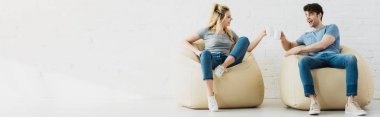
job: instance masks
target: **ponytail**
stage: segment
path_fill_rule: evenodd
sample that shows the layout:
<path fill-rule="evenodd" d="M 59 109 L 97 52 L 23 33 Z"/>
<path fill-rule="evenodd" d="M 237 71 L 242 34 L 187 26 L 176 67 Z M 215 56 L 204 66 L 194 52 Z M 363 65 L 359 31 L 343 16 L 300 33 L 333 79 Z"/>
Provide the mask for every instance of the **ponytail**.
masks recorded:
<path fill-rule="evenodd" d="M 222 28 L 224 27 L 218 27 L 220 26 L 216 24 L 218 23 L 222 23 L 220 22 L 225 18 L 225 14 L 228 10 L 229 12 L 229 8 L 226 6 L 215 3 L 212 8 L 211 15 L 208 26 L 209 29 L 214 29 L 215 27 L 216 32 L 219 32 L 220 30 L 224 30 L 227 34 L 230 39 L 233 43 L 234 45 L 235 41 L 233 38 L 233 34 L 232 32 L 229 28 L 223 29 Z"/>

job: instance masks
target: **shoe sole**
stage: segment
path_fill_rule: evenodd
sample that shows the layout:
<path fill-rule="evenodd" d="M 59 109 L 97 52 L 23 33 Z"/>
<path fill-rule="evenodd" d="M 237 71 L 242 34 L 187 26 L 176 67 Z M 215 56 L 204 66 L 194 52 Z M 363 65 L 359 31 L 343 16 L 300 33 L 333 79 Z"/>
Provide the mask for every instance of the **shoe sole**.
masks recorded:
<path fill-rule="evenodd" d="M 321 112 L 317 112 L 311 113 L 310 112 L 307 114 L 312 115 L 319 115 L 320 113 Z"/>
<path fill-rule="evenodd" d="M 211 112 L 218 112 L 218 110 L 208 110 Z"/>
<path fill-rule="evenodd" d="M 223 76 L 219 76 L 215 74 L 216 78 L 220 78 L 219 79 Z"/>
<path fill-rule="evenodd" d="M 350 112 L 346 112 L 344 113 L 349 114 L 357 116 L 365 116 L 367 114 L 365 113 L 358 113 L 360 114 L 356 113 Z"/>
<path fill-rule="evenodd" d="M 309 115 L 319 115 L 319 113 L 309 113 Z"/>

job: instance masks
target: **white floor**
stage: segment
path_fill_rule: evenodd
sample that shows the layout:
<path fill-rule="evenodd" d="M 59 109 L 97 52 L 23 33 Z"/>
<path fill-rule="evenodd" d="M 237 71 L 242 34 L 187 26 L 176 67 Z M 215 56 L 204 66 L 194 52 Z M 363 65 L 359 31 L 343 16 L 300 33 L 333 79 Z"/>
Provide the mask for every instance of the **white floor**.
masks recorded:
<path fill-rule="evenodd" d="M 0 117 L 151 117 L 155 116 L 160 117 L 261 117 L 265 116 L 282 117 L 289 117 L 308 116 L 306 111 L 302 111 L 289 108 L 283 105 L 279 99 L 265 99 L 263 104 L 257 108 L 231 109 L 223 109 L 218 112 L 210 112 L 207 110 L 195 110 L 182 107 L 176 105 L 175 101 L 168 99 L 156 99 L 134 100 L 121 100 L 99 99 L 13 99 L 10 101 L 4 100 L 0 101 Z M 364 109 L 368 112 L 368 116 L 380 116 L 380 100 L 375 100 Z M 346 117 L 351 115 L 345 115 L 343 110 L 338 111 L 324 111 L 318 116 L 325 117 Z"/>

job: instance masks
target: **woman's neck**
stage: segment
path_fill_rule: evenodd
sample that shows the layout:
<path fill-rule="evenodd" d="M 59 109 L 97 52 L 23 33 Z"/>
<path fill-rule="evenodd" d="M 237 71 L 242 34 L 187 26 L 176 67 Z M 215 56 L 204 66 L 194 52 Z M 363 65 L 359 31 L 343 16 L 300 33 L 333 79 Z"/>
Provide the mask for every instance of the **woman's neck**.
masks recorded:
<path fill-rule="evenodd" d="M 216 27 L 214 26 L 212 29 L 213 32 L 219 34 L 225 34 L 226 33 L 225 29 L 227 28 L 224 28 L 218 32 L 217 31 Z"/>

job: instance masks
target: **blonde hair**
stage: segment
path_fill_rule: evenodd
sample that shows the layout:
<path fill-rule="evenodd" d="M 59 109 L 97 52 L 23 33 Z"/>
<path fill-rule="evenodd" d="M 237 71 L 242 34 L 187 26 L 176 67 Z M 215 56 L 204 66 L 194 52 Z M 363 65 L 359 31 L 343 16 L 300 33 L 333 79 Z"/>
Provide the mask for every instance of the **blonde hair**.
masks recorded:
<path fill-rule="evenodd" d="M 221 5 L 216 3 L 216 4 L 213 5 L 210 20 L 209 18 L 209 22 L 208 26 L 210 30 L 211 29 L 215 28 L 216 32 L 218 32 L 223 29 L 220 29 L 224 27 L 220 27 L 216 24 L 221 23 L 225 17 L 227 11 L 229 11 L 229 8 L 227 6 Z M 233 38 L 233 34 L 232 31 L 228 28 L 227 28 L 223 30 L 225 31 L 232 42 L 234 45 L 235 41 Z"/>

